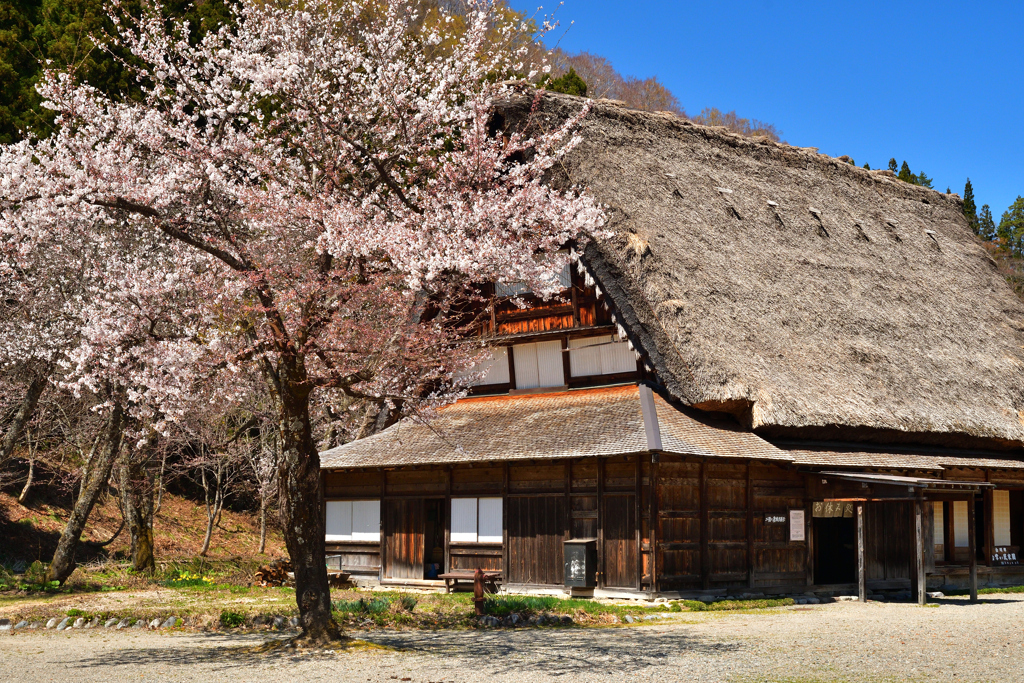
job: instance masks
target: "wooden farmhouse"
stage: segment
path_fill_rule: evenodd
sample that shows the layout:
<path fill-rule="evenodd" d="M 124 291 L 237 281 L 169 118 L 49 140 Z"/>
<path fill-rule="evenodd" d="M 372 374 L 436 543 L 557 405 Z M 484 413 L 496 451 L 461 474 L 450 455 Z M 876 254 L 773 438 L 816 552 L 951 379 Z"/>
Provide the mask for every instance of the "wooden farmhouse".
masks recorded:
<path fill-rule="evenodd" d="M 1024 310 L 963 218 L 960 198 L 911 185 L 818 153 L 598 101 L 582 123 L 582 141 L 553 181 L 585 186 L 608 206 L 610 237 L 588 243 L 560 276 L 563 296 L 542 302 L 515 283 L 498 283 L 479 336 L 492 352 L 471 395 L 439 410 L 431 421 L 408 418 L 375 435 L 322 453 L 328 556 L 348 571 L 385 584 L 434 585 L 484 569 L 510 591 L 571 591 L 601 595 L 721 595 L 908 590 L 922 601 L 927 588 L 1024 582 Z M 531 116 L 529 100 L 506 102 L 496 109 L 494 129 L 555 125 L 584 106 L 578 98 L 548 94 Z M 524 296 L 533 306 L 516 308 L 512 296 Z"/>

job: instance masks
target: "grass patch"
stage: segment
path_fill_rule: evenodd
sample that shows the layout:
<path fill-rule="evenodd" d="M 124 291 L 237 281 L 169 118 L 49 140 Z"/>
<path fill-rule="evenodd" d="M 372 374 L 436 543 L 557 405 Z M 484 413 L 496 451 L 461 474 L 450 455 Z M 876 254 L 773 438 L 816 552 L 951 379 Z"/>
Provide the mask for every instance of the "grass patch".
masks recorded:
<path fill-rule="evenodd" d="M 221 612 L 219 620 L 224 627 L 231 628 L 236 628 L 242 625 L 245 620 L 245 615 L 241 613 L 232 611 L 225 610 Z"/>

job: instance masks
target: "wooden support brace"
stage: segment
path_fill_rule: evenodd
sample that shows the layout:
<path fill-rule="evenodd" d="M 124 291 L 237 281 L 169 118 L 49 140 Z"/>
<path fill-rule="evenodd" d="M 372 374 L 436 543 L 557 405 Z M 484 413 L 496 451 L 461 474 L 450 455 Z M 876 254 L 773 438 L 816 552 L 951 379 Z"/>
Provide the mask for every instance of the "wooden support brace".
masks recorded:
<path fill-rule="evenodd" d="M 975 524 L 975 500 L 973 494 L 968 501 L 968 541 L 970 560 L 970 599 L 972 603 L 978 601 L 977 582 L 977 544 Z"/>
<path fill-rule="evenodd" d="M 866 573 L 865 548 L 864 503 L 858 503 L 856 507 L 857 531 L 857 564 L 858 594 L 859 600 L 862 604 L 866 602 Z"/>

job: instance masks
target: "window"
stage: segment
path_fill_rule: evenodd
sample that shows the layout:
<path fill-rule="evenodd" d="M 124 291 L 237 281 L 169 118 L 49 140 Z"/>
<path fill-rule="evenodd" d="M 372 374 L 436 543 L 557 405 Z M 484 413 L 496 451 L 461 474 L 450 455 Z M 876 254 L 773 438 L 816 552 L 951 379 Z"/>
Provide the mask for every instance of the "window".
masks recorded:
<path fill-rule="evenodd" d="M 993 493 L 993 541 L 995 546 L 1008 546 L 1012 545 L 1011 539 L 1010 492 L 1006 490 L 995 490 Z"/>
<path fill-rule="evenodd" d="M 636 371 L 636 356 L 625 341 L 620 341 L 614 336 L 602 336 L 569 340 L 571 377 L 575 377 L 632 372 Z"/>
<path fill-rule="evenodd" d="M 503 539 L 502 526 L 502 499 L 498 497 L 487 498 L 452 498 L 450 540 L 454 543 L 501 543 Z"/>
<path fill-rule="evenodd" d="M 518 345 L 513 347 L 516 384 L 516 389 L 525 389 L 543 387 L 563 386 L 565 383 L 562 356 L 561 341 L 553 341 Z"/>
<path fill-rule="evenodd" d="M 521 282 L 502 282 L 500 281 L 495 283 L 495 295 L 499 297 L 513 297 L 532 293 L 532 291 L 528 286 Z M 571 278 L 570 264 L 566 263 L 557 274 L 552 272 L 551 279 L 556 280 L 561 290 L 569 289 L 572 285 Z"/>
<path fill-rule="evenodd" d="M 380 542 L 380 500 L 358 500 L 356 501 L 326 501 L 326 541 L 367 541 Z"/>
<path fill-rule="evenodd" d="M 965 548 L 969 547 L 968 527 L 968 505 L 967 501 L 954 501 L 953 506 L 954 546 L 957 548 Z"/>
<path fill-rule="evenodd" d="M 944 540 L 945 536 L 944 515 L 944 504 L 941 502 L 932 502 L 933 511 L 933 540 L 936 558 L 941 561 L 944 556 Z"/>
<path fill-rule="evenodd" d="M 490 357 L 476 364 L 470 368 L 456 374 L 456 379 L 461 379 L 480 372 L 485 373 L 483 377 L 473 382 L 473 386 L 477 386 L 501 384 L 507 384 L 510 380 L 508 358 L 508 347 L 493 347 L 489 349 Z"/>

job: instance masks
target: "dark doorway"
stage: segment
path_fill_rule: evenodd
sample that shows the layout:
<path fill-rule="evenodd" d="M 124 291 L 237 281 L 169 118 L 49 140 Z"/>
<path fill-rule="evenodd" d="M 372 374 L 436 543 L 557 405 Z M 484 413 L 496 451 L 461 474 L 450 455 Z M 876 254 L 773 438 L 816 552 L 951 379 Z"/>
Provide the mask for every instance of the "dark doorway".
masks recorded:
<path fill-rule="evenodd" d="M 439 499 L 424 500 L 425 510 L 424 550 L 425 556 L 423 579 L 437 579 L 438 573 L 443 573 L 445 528 L 444 501 Z"/>
<path fill-rule="evenodd" d="M 815 583 L 820 585 L 856 583 L 856 573 L 857 562 L 856 555 L 856 523 L 854 518 L 834 517 L 836 518 L 814 518 L 815 574 Z"/>
<path fill-rule="evenodd" d="M 385 536 L 383 577 L 391 579 L 421 579 L 424 571 L 424 501 L 420 499 L 386 499 L 383 504 Z"/>

